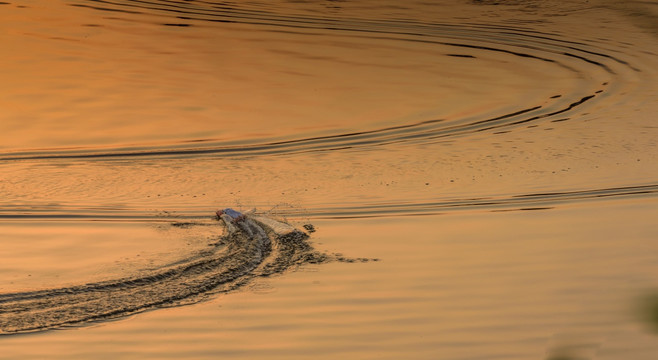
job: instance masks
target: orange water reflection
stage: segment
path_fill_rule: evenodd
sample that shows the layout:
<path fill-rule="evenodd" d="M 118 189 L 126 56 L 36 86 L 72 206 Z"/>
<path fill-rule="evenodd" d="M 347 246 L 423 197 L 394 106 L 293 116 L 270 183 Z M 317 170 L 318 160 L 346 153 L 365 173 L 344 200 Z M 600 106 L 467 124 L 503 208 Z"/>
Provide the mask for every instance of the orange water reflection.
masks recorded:
<path fill-rule="evenodd" d="M 298 227 L 312 222 L 319 230 L 312 238 L 317 249 L 350 257 L 379 258 L 378 262 L 307 265 L 294 272 L 250 283 L 230 294 L 216 296 L 199 305 L 148 312 L 125 321 L 97 324 L 79 330 L 0 338 L 3 353 L 12 358 L 135 356 L 146 358 L 309 358 L 545 358 L 564 352 L 587 358 L 655 359 L 655 338 L 634 314 L 637 297 L 658 286 L 655 252 L 658 164 L 656 38 L 647 28 L 610 7 L 549 1 L 494 5 L 489 1 L 419 3 L 354 1 L 223 5 L 215 2 L 73 0 L 0 4 L 0 38 L 0 287 L 3 293 L 53 288 L 119 278 L 164 266 L 208 247 L 222 232 L 211 217 L 218 208 L 252 209 L 290 221 Z M 177 228 L 169 223 L 181 221 L 204 225 Z"/>

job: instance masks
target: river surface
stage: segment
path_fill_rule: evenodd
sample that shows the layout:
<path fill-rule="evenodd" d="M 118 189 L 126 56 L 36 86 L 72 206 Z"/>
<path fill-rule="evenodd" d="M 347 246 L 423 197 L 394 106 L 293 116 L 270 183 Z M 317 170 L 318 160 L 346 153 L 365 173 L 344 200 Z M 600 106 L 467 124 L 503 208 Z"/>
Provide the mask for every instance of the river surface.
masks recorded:
<path fill-rule="evenodd" d="M 224 229 L 214 217 L 215 210 L 228 207 L 315 228 L 308 242 L 330 261 L 298 264 L 271 276 L 248 275 L 235 286 L 184 302 L 117 314 L 115 321 L 88 321 L 19 335 L 0 328 L 0 359 L 222 358 L 227 359 L 558 359 L 658 359 L 658 335 L 637 311 L 638 300 L 658 287 L 658 1 L 504 1 L 274 0 L 270 1 L 94 0 L 6 0 L 0 4 L 0 316 L 22 318 L 4 302 L 28 294 L 57 295 L 63 290 L 147 277 L 205 253 L 219 242 Z M 26 308 L 24 318 L 39 319 L 41 308 Z"/>

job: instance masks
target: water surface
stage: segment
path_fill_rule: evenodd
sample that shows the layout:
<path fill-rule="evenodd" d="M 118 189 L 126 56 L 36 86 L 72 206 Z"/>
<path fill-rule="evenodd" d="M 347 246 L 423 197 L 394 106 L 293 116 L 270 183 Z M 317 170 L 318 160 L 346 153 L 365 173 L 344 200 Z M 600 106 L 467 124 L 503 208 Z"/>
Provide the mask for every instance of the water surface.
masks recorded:
<path fill-rule="evenodd" d="M 632 313 L 636 297 L 658 286 L 655 240 L 658 210 L 657 91 L 656 3 L 650 2 L 454 1 L 426 2 L 348 1 L 287 1 L 239 3 L 218 1 L 110 0 L 34 1 L 2 3 L 0 114 L 0 288 L 3 294 L 63 288 L 148 274 L 205 251 L 223 232 L 211 215 L 225 206 L 256 211 L 300 226 L 312 222 L 318 230 L 310 239 L 317 251 L 382 261 L 310 265 L 266 279 L 253 279 L 233 291 L 187 306 L 163 309 L 79 328 L 0 338 L 5 355 L 13 358 L 72 357 L 197 357 L 349 358 L 544 359 L 560 347 L 589 359 L 653 359 L 658 353 L 656 338 Z"/>

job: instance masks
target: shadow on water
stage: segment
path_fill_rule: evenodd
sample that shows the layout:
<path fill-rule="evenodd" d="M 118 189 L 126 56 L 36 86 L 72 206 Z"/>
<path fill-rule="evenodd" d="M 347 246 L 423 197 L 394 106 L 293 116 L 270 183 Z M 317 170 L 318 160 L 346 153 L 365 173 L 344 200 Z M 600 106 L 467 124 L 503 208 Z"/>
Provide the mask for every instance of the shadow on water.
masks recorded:
<path fill-rule="evenodd" d="M 649 292 L 638 298 L 635 310 L 637 318 L 644 324 L 647 330 L 656 335 L 658 335 L 658 289 L 653 291 Z"/>
<path fill-rule="evenodd" d="M 555 351 L 555 353 L 548 355 L 548 357 L 544 360 L 589 360 L 588 358 L 584 357 L 582 357 L 568 350 L 562 349 L 560 349 Z"/>

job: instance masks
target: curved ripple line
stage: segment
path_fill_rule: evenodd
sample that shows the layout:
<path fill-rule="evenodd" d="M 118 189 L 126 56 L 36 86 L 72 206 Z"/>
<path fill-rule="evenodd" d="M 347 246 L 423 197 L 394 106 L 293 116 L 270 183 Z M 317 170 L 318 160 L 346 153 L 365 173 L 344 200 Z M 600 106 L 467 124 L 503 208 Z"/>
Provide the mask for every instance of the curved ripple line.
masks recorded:
<path fill-rule="evenodd" d="M 569 57 L 600 67 L 610 74 L 617 74 L 612 68 L 601 61 L 593 60 L 592 56 L 614 61 L 637 72 L 641 71 L 627 62 L 611 55 L 596 51 L 584 49 L 587 45 L 581 42 L 558 39 L 542 32 L 520 28 L 510 31 L 509 27 L 477 24 L 462 26 L 440 23 L 426 23 L 408 20 L 403 21 L 393 20 L 386 22 L 362 19 L 343 19 L 294 15 L 283 15 L 267 11 L 246 9 L 236 6 L 217 5 L 206 2 L 191 3 L 165 0 L 158 1 L 136 0 L 113 1 L 103 0 L 86 0 L 81 3 L 70 4 L 71 6 L 91 8 L 97 10 L 173 17 L 179 20 L 215 23 L 231 23 L 283 27 L 289 32 L 293 29 L 314 29 L 384 35 L 390 37 L 375 37 L 381 39 L 430 43 L 441 45 L 506 53 L 512 55 L 545 61 L 569 68 L 559 61 L 527 52 L 529 50 L 565 57 Z M 524 50 L 520 51 L 465 43 L 474 39 L 483 43 L 510 46 Z M 448 41 L 427 40 L 431 38 L 455 38 L 465 42 L 459 43 Z M 164 26 L 173 26 L 188 27 L 192 25 L 188 23 L 163 23 Z M 113 7 L 102 7 L 86 4 L 84 2 L 98 3 Z M 150 13 L 123 9 L 125 8 L 146 10 Z M 486 34 L 481 30 L 486 28 Z M 413 39 L 408 36 L 417 37 Z"/>
<path fill-rule="evenodd" d="M 594 98 L 596 93 L 584 97 L 558 110 L 547 112 L 539 105 L 507 114 L 487 119 L 475 120 L 455 125 L 440 119 L 423 121 L 415 123 L 364 131 L 315 137 L 231 146 L 221 142 L 209 140 L 193 144 L 205 143 L 204 147 L 174 148 L 144 148 L 140 150 L 122 151 L 118 149 L 107 151 L 89 149 L 69 150 L 49 150 L 45 152 L 21 152 L 7 153 L 0 157 L 0 161 L 24 160 L 93 159 L 140 158 L 149 157 L 182 157 L 203 155 L 217 157 L 281 155 L 337 150 L 405 143 L 414 143 L 464 135 L 496 129 L 510 128 L 567 112 Z M 184 144 L 191 144 L 188 140 Z"/>
<path fill-rule="evenodd" d="M 167 0 L 154 1 L 142 0 L 86 0 L 69 5 L 79 7 L 85 7 L 98 10 L 142 14 L 147 13 L 123 9 L 130 8 L 150 11 L 149 15 L 156 15 L 184 20 L 276 26 L 292 28 L 306 28 L 345 31 L 354 31 L 370 33 L 427 37 L 435 37 L 437 29 L 445 38 L 446 34 L 455 35 L 455 30 L 465 31 L 465 27 L 459 28 L 453 25 L 438 23 L 426 23 L 409 20 L 392 20 L 386 22 L 362 19 L 340 19 L 328 17 L 316 17 L 296 15 L 285 15 L 267 11 L 241 8 L 239 4 L 219 5 L 208 2 L 197 2 L 193 3 Z M 624 65 L 629 66 L 627 62 L 610 55 L 573 46 L 586 46 L 586 43 L 559 39 L 539 31 L 519 28 L 512 29 L 501 25 L 470 24 L 470 30 L 486 29 L 489 35 L 485 40 L 503 40 L 507 37 L 532 39 L 534 43 L 526 44 L 519 42 L 515 46 L 536 50 L 548 51 L 548 48 L 540 49 L 533 45 L 539 41 L 545 45 L 565 44 L 561 48 L 590 55 L 603 57 Z M 553 62 L 553 60 L 533 55 L 483 46 L 474 46 L 460 43 L 440 42 L 444 45 L 474 48 L 507 52 L 511 54 Z M 613 73 L 611 69 L 604 64 L 586 57 L 567 53 L 562 50 L 553 50 L 556 54 L 575 57 L 586 62 L 600 66 Z M 102 4 L 108 8 L 84 4 L 88 2 Z M 491 38 L 492 29 L 501 37 Z M 173 24 L 187 26 L 191 24 Z M 172 25 L 170 22 L 162 25 Z M 466 38 L 462 35 L 457 37 Z"/>
<path fill-rule="evenodd" d="M 321 205 L 298 209 L 278 209 L 273 212 L 280 216 L 290 218 L 352 218 L 442 214 L 462 210 L 495 212 L 504 211 L 550 209 L 563 205 L 579 202 L 609 199 L 636 197 L 652 198 L 658 196 L 658 183 L 633 186 L 523 194 L 490 197 L 443 199 L 413 202 L 409 201 L 392 201 L 359 205 L 325 206 Z M 0 219 L 33 220 L 64 220 L 115 221 L 146 221 L 150 222 L 159 221 L 170 223 L 175 226 L 186 226 L 188 222 L 207 217 L 208 208 L 187 208 L 163 215 L 140 209 L 127 207 L 119 209 L 94 206 L 82 206 L 68 207 L 63 205 L 23 206 L 0 206 Z"/>
<path fill-rule="evenodd" d="M 512 211 L 545 210 L 552 209 L 559 205 L 569 204 L 578 201 L 589 201 L 606 198 L 647 197 L 654 197 L 658 195 L 658 184 L 597 189 L 558 192 L 538 193 L 496 197 L 489 197 L 418 202 L 405 202 L 372 204 L 351 206 L 309 208 L 300 210 L 283 210 L 276 213 L 282 216 L 291 217 L 319 218 L 336 219 L 403 216 L 433 215 L 462 210 L 477 210 L 493 212 Z"/>
<path fill-rule="evenodd" d="M 255 277 L 271 275 L 304 263 L 319 263 L 328 260 L 327 256 L 316 252 L 306 241 L 308 235 L 289 226 L 269 219 L 268 223 L 289 230 L 278 233 L 266 224 L 251 217 L 235 223 L 225 219 L 228 233 L 223 239 L 222 244 L 215 249 L 183 261 L 172 267 L 158 270 L 144 276 L 120 279 L 69 287 L 7 294 L 0 294 L 0 335 L 41 331 L 68 326 L 74 326 L 123 317 L 150 309 L 183 305 L 199 302 L 210 294 L 238 289 Z"/>
<path fill-rule="evenodd" d="M 574 67 L 577 60 L 587 73 L 594 66 L 601 68 L 611 75 L 618 74 L 619 66 L 639 71 L 627 62 L 584 43 L 564 40 L 554 35 L 518 28 L 479 24 L 461 25 L 392 20 L 382 21 L 288 15 L 230 5 L 203 2 L 131 0 L 80 0 L 69 5 L 73 6 L 98 8 L 99 3 L 113 11 L 134 11 L 126 9 L 137 9 L 149 15 L 193 21 L 226 22 L 286 27 L 286 33 L 300 27 L 299 35 L 313 35 L 308 29 L 343 31 L 351 37 L 425 43 L 477 51 L 495 52 L 552 63 L 577 73 L 584 71 Z M 112 159 L 121 158 L 209 156 L 216 157 L 278 155 L 324 151 L 330 151 L 404 143 L 431 142 L 439 139 L 493 130 L 497 133 L 507 132 L 526 124 L 540 121 L 573 111 L 586 103 L 592 102 L 604 89 L 591 89 L 579 94 L 570 94 L 548 104 L 542 103 L 526 104 L 518 110 L 488 118 L 479 117 L 452 120 L 432 119 L 411 124 L 317 137 L 299 137 L 295 139 L 252 139 L 240 145 L 215 139 L 194 140 L 157 146 L 142 145 L 127 147 L 120 145 L 111 148 L 49 149 L 14 151 L 0 154 L 0 160 Z M 599 87 L 601 83 L 592 79 L 591 87 Z M 162 25 L 173 25 L 170 21 Z"/>

